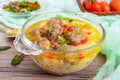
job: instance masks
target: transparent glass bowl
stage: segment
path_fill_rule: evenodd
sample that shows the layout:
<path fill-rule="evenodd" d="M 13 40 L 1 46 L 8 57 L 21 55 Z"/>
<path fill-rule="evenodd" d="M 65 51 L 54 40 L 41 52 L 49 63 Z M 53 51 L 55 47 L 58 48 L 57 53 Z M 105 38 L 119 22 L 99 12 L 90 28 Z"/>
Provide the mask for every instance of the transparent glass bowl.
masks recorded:
<path fill-rule="evenodd" d="M 105 32 L 102 26 L 98 20 L 95 20 L 89 17 L 94 15 L 87 14 L 86 16 L 86 13 L 82 13 L 76 14 L 77 13 L 60 12 L 48 12 L 50 13 L 45 13 L 35 16 L 29 20 L 25 23 L 22 29 L 22 34 L 16 37 L 14 44 L 17 50 L 25 54 L 26 55 L 30 55 L 35 63 L 41 68 L 46 71 L 50 73 L 61 75 L 65 74 L 69 74 L 83 69 L 89 65 L 97 55 L 99 52 L 102 46 L 102 44 L 104 40 L 105 36 Z M 95 45 L 91 45 L 90 47 L 83 49 L 82 49 L 78 51 L 57 51 L 53 50 L 45 49 L 38 47 L 31 42 L 26 38 L 25 33 L 26 28 L 30 27 L 32 25 L 37 22 L 44 20 L 49 19 L 56 16 L 56 15 L 60 15 L 64 17 L 78 19 L 76 20 L 81 20 L 90 24 L 94 26 L 100 34 L 101 38 Z"/>
<path fill-rule="evenodd" d="M 3 0 L 5 1 L 1 1 L 0 4 L 0 14 L 4 16 L 18 17 L 27 17 L 36 15 L 43 11 L 46 7 L 47 6 L 47 2 L 46 4 L 43 0 L 37 0 L 41 6 L 41 8 L 37 10 L 27 13 L 17 13 L 5 11 L 3 8 L 3 5 L 7 4 L 12 0 Z M 15 0 L 13 1 L 17 1 L 19 0 Z"/>

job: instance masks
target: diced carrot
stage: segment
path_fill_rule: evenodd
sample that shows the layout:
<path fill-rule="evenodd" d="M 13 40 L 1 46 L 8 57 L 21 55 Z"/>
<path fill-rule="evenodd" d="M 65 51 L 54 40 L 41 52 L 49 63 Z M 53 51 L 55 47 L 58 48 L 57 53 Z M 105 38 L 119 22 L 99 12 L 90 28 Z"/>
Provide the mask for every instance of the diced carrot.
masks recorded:
<path fill-rule="evenodd" d="M 51 44 L 50 47 L 53 48 L 56 46 L 53 44 Z"/>
<path fill-rule="evenodd" d="M 79 59 L 81 59 L 85 58 L 85 57 L 81 52 L 79 55 Z"/>
<path fill-rule="evenodd" d="M 16 10 L 16 12 L 20 12 L 21 9 L 22 11 L 23 7 L 18 7 L 20 8 Z"/>
<path fill-rule="evenodd" d="M 18 10 L 15 10 L 15 12 L 20 12 L 20 9 L 16 9 Z"/>
<path fill-rule="evenodd" d="M 87 31 L 87 34 L 90 35 L 92 33 L 89 31 Z"/>
<path fill-rule="evenodd" d="M 62 27 L 63 31 L 67 30 L 67 27 L 64 25 L 60 26 Z"/>
<path fill-rule="evenodd" d="M 52 59 L 54 56 L 54 52 L 50 51 L 49 50 L 47 54 L 46 52 L 44 56 L 47 58 Z"/>
<path fill-rule="evenodd" d="M 85 38 L 80 41 L 81 44 L 85 44 L 87 42 L 87 38 Z"/>

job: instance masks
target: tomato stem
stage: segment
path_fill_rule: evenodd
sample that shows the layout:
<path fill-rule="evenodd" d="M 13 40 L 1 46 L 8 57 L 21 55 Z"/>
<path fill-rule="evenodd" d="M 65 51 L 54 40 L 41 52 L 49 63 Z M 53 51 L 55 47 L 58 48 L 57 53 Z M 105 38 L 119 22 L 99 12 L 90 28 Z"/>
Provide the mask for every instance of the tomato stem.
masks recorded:
<path fill-rule="evenodd" d="M 91 4 L 92 3 L 96 0 L 90 0 Z"/>

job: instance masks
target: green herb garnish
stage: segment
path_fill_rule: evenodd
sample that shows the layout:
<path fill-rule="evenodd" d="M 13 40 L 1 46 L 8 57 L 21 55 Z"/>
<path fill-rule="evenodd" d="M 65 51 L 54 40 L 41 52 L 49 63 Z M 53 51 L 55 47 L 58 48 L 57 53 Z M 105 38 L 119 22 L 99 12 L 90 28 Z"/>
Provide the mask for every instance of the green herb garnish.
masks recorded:
<path fill-rule="evenodd" d="M 58 36 L 57 43 L 62 45 L 65 44 L 70 44 L 70 41 L 61 36 Z"/>
<path fill-rule="evenodd" d="M 52 31 L 53 29 L 53 27 L 51 26 L 47 28 L 48 31 Z"/>
<path fill-rule="evenodd" d="M 61 15 L 56 15 L 57 20 L 58 19 L 62 19 L 64 17 Z"/>
<path fill-rule="evenodd" d="M 7 50 L 11 48 L 10 46 L 0 46 L 0 51 L 2 51 Z"/>
<path fill-rule="evenodd" d="M 47 29 L 48 31 L 52 31 L 54 28 L 53 27 L 53 23 L 51 23 L 49 27 Z"/>
<path fill-rule="evenodd" d="M 22 59 L 26 56 L 23 54 L 19 55 L 14 55 L 16 56 L 12 59 L 11 64 L 12 65 L 14 66 L 19 64 L 24 60 Z"/>

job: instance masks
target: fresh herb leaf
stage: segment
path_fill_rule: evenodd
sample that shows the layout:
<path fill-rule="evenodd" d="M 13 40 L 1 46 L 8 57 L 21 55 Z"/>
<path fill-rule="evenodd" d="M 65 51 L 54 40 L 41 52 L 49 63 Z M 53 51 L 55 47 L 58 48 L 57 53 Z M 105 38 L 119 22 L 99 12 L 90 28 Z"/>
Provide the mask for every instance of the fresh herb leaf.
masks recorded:
<path fill-rule="evenodd" d="M 66 40 L 66 43 L 69 44 L 71 43 L 70 40 Z"/>
<path fill-rule="evenodd" d="M 58 19 L 62 19 L 64 17 L 61 15 L 56 15 L 57 20 Z"/>
<path fill-rule="evenodd" d="M 53 24 L 51 23 L 49 27 L 47 29 L 48 31 L 52 31 L 53 29 Z"/>
<path fill-rule="evenodd" d="M 57 43 L 62 45 L 65 44 L 70 44 L 70 41 L 61 36 L 58 36 L 58 38 Z"/>
<path fill-rule="evenodd" d="M 2 51 L 7 50 L 11 48 L 10 46 L 0 46 L 0 51 Z"/>
<path fill-rule="evenodd" d="M 11 65 L 15 66 L 19 64 L 24 60 L 22 59 L 26 56 L 23 54 L 19 55 L 14 55 L 16 56 L 12 59 L 11 64 Z"/>

